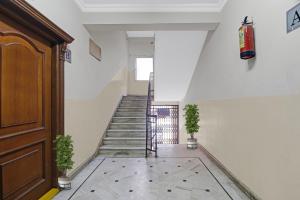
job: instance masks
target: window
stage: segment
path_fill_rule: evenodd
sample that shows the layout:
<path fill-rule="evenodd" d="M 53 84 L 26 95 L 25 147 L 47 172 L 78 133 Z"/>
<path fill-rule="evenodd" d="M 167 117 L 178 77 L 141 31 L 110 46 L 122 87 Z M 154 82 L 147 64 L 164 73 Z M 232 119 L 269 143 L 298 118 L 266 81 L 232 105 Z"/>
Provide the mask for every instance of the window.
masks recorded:
<path fill-rule="evenodd" d="M 153 58 L 136 58 L 136 80 L 142 81 L 149 80 L 150 73 L 153 72 Z"/>

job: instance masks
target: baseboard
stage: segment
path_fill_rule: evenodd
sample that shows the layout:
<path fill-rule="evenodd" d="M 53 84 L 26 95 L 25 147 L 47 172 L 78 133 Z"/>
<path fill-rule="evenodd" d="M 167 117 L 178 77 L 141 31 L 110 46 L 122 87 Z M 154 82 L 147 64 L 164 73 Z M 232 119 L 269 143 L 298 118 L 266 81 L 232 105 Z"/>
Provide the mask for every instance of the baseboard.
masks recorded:
<path fill-rule="evenodd" d="M 261 200 L 261 198 L 260 198 L 256 195 L 244 184 L 235 177 L 223 164 L 210 153 L 200 144 L 198 144 L 199 147 L 211 161 L 215 163 L 223 172 L 227 176 L 229 177 L 231 181 L 233 181 L 238 188 L 245 193 L 248 198 L 252 200 Z"/>
<path fill-rule="evenodd" d="M 96 153 L 95 153 L 91 156 L 79 166 L 75 169 L 69 174 L 68 175 L 71 180 L 75 178 L 90 162 L 96 157 Z"/>

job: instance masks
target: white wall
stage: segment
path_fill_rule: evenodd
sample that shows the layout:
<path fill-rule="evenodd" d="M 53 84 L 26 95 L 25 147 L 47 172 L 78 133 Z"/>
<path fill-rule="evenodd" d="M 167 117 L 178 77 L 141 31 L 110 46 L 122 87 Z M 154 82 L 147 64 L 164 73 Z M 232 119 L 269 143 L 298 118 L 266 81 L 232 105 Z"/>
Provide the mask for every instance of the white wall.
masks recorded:
<path fill-rule="evenodd" d="M 96 43 L 101 47 L 102 51 L 102 59 L 98 66 L 89 72 L 91 73 L 89 77 L 93 76 L 95 83 L 89 83 L 94 89 L 93 94 L 98 94 L 112 79 L 119 71 L 122 68 L 128 68 L 128 44 L 126 36 L 126 32 L 122 31 L 109 31 L 105 32 L 92 32 L 91 34 L 95 40 Z M 127 86 L 128 85 L 124 85 L 124 95 L 126 94 Z"/>
<path fill-rule="evenodd" d="M 191 79 L 204 43 L 207 33 L 208 32 L 202 31 L 156 31 L 155 34 L 155 67 L 154 71 L 155 77 L 155 101 L 179 101 L 183 99 L 185 95 Z"/>
<path fill-rule="evenodd" d="M 72 64 L 65 63 L 65 133 L 71 135 L 74 141 L 74 160 L 75 162 L 74 169 L 76 169 L 84 163 L 88 158 L 94 154 L 109 121 L 122 95 L 126 95 L 127 83 L 128 50 L 126 33 L 121 31 L 92 33 L 94 39 L 100 46 L 102 50 L 102 61 L 100 62 L 93 57 L 89 55 L 89 40 L 91 36 L 82 24 L 82 14 L 74 1 L 70 0 L 26 0 L 33 6 L 68 33 L 76 39 L 69 47 L 72 52 Z"/>
<path fill-rule="evenodd" d="M 300 80 L 298 75 L 300 72 L 299 64 L 300 58 L 298 54 L 299 49 L 298 42 L 300 42 L 298 30 L 289 34 L 286 33 L 286 11 L 300 0 L 286 1 L 280 0 L 275 2 L 270 0 L 258 1 L 251 1 L 245 0 L 238 3 L 234 0 L 228 2 L 222 14 L 222 23 L 215 32 L 211 32 L 207 41 L 207 49 L 202 55 L 198 64 L 198 68 L 195 72 L 193 83 L 190 89 L 202 92 L 189 96 L 192 98 L 213 99 L 255 96 L 284 95 L 300 93 Z M 256 59 L 248 62 L 239 59 L 239 41 L 237 35 L 237 31 L 245 14 L 254 17 L 257 55 Z M 272 9 L 269 9 L 267 16 L 263 9 L 257 9 L 258 5 L 262 8 L 269 8 L 272 1 Z"/>
<path fill-rule="evenodd" d="M 91 72 L 91 69 L 96 67 L 100 64 L 96 60 L 89 56 L 88 47 L 88 41 L 90 37 L 89 33 L 85 29 L 82 24 L 82 14 L 80 10 L 74 2 L 70 0 L 63 1 L 57 0 L 26 0 L 41 12 L 47 17 L 55 23 L 62 28 L 73 37 L 75 38 L 75 41 L 69 46 L 72 51 L 72 64 L 66 63 L 65 66 L 65 94 L 66 98 L 75 98 L 90 97 L 94 95 L 94 90 L 90 88 L 91 83 L 95 83 L 93 75 Z M 90 76 L 90 78 L 86 78 Z"/>
<path fill-rule="evenodd" d="M 209 34 L 195 71 L 185 99 L 181 103 L 181 108 L 187 103 L 198 103 L 200 110 L 200 130 L 198 136 L 199 143 L 203 146 L 219 160 L 244 184 L 260 198 L 266 200 L 300 199 L 300 175 L 299 171 L 300 165 L 299 153 L 300 149 L 299 119 L 300 113 L 299 101 L 300 97 L 300 70 L 299 66 L 300 60 L 299 52 L 300 36 L 300 29 L 288 34 L 286 32 L 286 11 L 298 2 L 298 0 L 289 1 L 281 0 L 276 1 L 268 0 L 230 0 L 227 4 L 221 14 L 221 23 L 215 32 Z M 238 29 L 245 14 L 254 17 L 257 55 L 256 60 L 246 61 L 239 59 L 239 40 Z M 180 139 L 183 144 L 186 140 L 186 135 L 183 126 Z"/>
<path fill-rule="evenodd" d="M 129 58 L 129 62 L 128 69 L 129 69 L 128 76 L 128 94 L 135 95 L 147 95 L 148 87 L 148 81 L 137 81 L 135 76 L 136 74 L 136 58 L 141 57 L 154 57 L 154 38 L 129 38 L 128 41 Z"/>
<path fill-rule="evenodd" d="M 66 99 L 65 107 L 65 123 L 66 133 L 71 134 L 74 141 L 74 157 L 75 163 L 74 170 L 80 166 L 95 153 L 110 121 L 114 111 L 123 95 L 127 94 L 128 49 L 127 45 L 126 32 L 93 32 L 92 34 L 95 41 L 102 49 L 102 59 L 97 66 L 91 68 L 91 67 L 84 65 L 83 67 L 88 70 L 89 77 L 84 81 L 89 82 L 90 91 L 92 96 L 88 97 L 83 93 L 79 94 L 79 98 L 74 98 Z M 90 76 L 92 80 L 94 78 L 95 84 L 88 80 Z M 79 77 L 81 74 L 77 74 Z"/>
<path fill-rule="evenodd" d="M 119 51 L 113 52 L 114 44 L 118 44 L 122 39 L 124 43 L 125 33 L 114 33 L 116 35 L 109 35 L 113 32 L 104 33 L 99 36 L 104 38 L 100 44 L 110 43 L 105 50 L 103 48 L 103 60 L 101 63 L 89 55 L 89 39 L 91 36 L 82 24 L 82 13 L 74 1 L 70 0 L 60 1 L 62 0 L 27 0 L 27 1 L 50 19 L 68 33 L 75 38 L 75 41 L 69 46 L 72 51 L 72 64 L 66 63 L 65 66 L 65 97 L 68 99 L 78 99 L 95 97 L 98 93 L 111 79 L 115 75 L 119 69 L 120 65 L 123 67 L 127 66 L 127 59 L 125 55 L 119 55 L 124 52 L 124 48 Z M 123 57 L 121 61 L 111 58 L 117 54 L 117 56 Z M 112 37 L 111 41 L 103 37 Z M 113 60 L 113 64 L 109 62 Z M 113 41 L 113 43 L 109 42 Z"/>

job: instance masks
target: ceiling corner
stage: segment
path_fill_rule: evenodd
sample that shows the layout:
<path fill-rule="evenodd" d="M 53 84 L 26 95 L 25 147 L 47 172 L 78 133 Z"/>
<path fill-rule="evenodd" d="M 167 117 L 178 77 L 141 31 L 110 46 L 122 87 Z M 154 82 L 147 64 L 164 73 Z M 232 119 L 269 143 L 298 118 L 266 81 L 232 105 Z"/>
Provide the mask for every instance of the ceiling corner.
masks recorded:
<path fill-rule="evenodd" d="M 84 0 L 74 0 L 77 5 L 82 12 L 84 12 L 85 4 L 83 1 Z"/>

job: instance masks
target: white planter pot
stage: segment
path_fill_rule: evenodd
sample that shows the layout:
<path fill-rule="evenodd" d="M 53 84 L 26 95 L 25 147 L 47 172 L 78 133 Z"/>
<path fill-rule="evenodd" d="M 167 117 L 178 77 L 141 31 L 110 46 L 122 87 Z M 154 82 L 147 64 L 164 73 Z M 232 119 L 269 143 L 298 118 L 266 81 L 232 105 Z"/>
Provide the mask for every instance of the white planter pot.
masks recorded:
<path fill-rule="evenodd" d="M 191 139 L 193 138 L 188 138 L 187 143 L 187 148 L 190 149 L 197 149 L 198 145 L 197 140 L 196 138 Z"/>
<path fill-rule="evenodd" d="M 58 184 L 60 188 L 60 189 L 65 190 L 70 190 L 71 188 L 71 181 L 69 177 L 59 177 L 58 180 Z"/>

